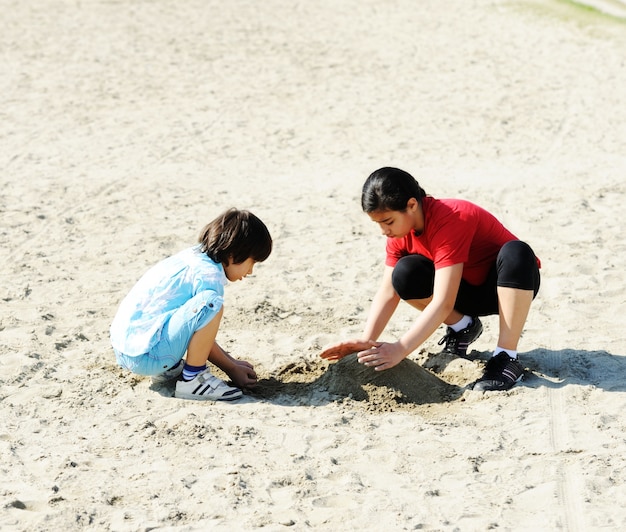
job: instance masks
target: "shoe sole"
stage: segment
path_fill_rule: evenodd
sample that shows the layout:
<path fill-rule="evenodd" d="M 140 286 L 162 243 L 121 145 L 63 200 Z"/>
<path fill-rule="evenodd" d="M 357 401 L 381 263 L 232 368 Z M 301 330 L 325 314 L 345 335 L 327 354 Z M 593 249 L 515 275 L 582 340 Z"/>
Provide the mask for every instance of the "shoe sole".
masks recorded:
<path fill-rule="evenodd" d="M 521 382 L 524 378 L 524 373 L 512 383 L 508 384 L 503 381 L 499 381 L 494 379 L 488 379 L 481 381 L 480 380 L 475 383 L 472 388 L 473 390 L 481 392 L 490 391 L 507 391 L 513 388 L 517 384 Z"/>
<path fill-rule="evenodd" d="M 226 396 L 222 396 L 216 397 L 208 395 L 189 394 L 180 392 L 175 392 L 174 397 L 181 399 L 194 400 L 217 401 L 234 401 L 239 399 L 243 397 L 243 394 L 240 390 L 239 393 L 234 393 L 230 395 Z"/>

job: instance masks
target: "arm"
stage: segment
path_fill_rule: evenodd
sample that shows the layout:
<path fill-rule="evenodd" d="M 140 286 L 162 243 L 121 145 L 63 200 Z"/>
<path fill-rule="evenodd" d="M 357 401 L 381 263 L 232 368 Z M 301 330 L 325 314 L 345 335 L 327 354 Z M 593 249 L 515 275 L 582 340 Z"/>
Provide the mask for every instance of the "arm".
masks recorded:
<path fill-rule="evenodd" d="M 241 361 L 234 358 L 224 350 L 215 342 L 208 358 L 209 362 L 214 364 L 227 374 L 236 386 L 243 388 L 253 387 L 257 382 L 257 376 L 251 364 L 245 361 Z"/>
<path fill-rule="evenodd" d="M 372 303 L 362 338 L 365 341 L 376 340 L 383 331 L 397 307 L 400 300 L 392 285 L 392 279 L 393 267 L 389 266 L 385 266 L 381 283 Z"/>
<path fill-rule="evenodd" d="M 364 331 L 361 339 L 343 341 L 326 348 L 320 355 L 322 358 L 333 361 L 339 360 L 344 357 L 350 354 L 370 347 L 382 332 L 396 309 L 400 299 L 393 288 L 391 280 L 393 268 L 386 265 L 380 286 L 373 300 Z"/>
<path fill-rule="evenodd" d="M 450 314 L 454 308 L 463 270 L 463 263 L 453 265 L 436 270 L 435 274 L 433 294 L 431 301 L 425 308 L 409 330 L 396 343 L 378 343 L 372 342 L 372 347 L 357 354 L 360 362 L 379 370 L 388 369 L 396 365 L 425 341 Z"/>

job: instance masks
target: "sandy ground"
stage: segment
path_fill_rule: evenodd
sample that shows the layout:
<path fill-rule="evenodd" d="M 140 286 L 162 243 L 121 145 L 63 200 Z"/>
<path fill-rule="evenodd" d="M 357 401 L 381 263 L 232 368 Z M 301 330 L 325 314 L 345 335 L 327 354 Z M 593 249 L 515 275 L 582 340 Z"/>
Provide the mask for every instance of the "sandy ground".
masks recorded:
<path fill-rule="evenodd" d="M 198 1 L 0 1 L 0 163 L 0 255 L 0 529 L 5 530 L 427 530 L 623 530 L 626 526 L 626 371 L 625 304 L 626 23 L 558 1 L 458 0 Z M 468 390 L 495 346 L 497 321 L 487 317 L 483 336 L 473 345 L 475 360 L 449 360 L 437 355 L 442 329 L 393 371 L 375 376 L 348 358 L 333 366 L 318 358 L 322 346 L 360 334 L 383 267 L 384 240 L 359 207 L 360 186 L 371 171 L 389 164 L 411 171 L 431 195 L 469 199 L 493 211 L 542 258 L 543 283 L 519 348 L 527 379 L 509 392 L 481 394 Z M 122 297 L 149 265 L 195 242 L 200 227 L 230 205 L 250 209 L 266 222 L 275 240 L 275 252 L 250 278 L 228 287 L 220 343 L 234 355 L 252 361 L 262 379 L 257 390 L 234 405 L 174 400 L 171 388 L 117 369 L 108 339 L 108 327 Z M 398 338 L 416 315 L 402 305 L 383 337 Z"/>

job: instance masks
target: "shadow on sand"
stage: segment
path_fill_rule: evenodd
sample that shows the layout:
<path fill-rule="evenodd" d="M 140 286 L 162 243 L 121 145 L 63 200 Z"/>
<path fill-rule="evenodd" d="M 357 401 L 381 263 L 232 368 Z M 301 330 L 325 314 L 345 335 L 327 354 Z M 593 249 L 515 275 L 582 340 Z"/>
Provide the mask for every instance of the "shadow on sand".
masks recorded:
<path fill-rule="evenodd" d="M 350 398 L 356 401 L 373 402 L 380 405 L 386 402 L 390 406 L 406 404 L 420 405 L 455 401 L 472 388 L 476 375 L 468 375 L 462 386 L 446 381 L 445 365 L 433 362 L 438 355 L 430 355 L 430 364 L 421 365 L 409 359 L 389 370 L 377 372 L 358 363 L 354 354 L 330 365 L 321 361 L 304 361 L 287 365 L 271 376 L 262 377 L 252 396 L 267 400 L 292 404 L 313 404 Z M 559 350 L 537 349 L 520 355 L 520 359 L 526 370 L 524 380 L 517 385 L 529 388 L 560 387 L 571 385 L 592 386 L 609 391 L 626 391 L 626 356 L 611 354 L 605 351 L 592 351 L 568 349 Z M 481 372 L 491 353 L 474 353 L 474 360 Z"/>
<path fill-rule="evenodd" d="M 466 391 L 471 389 L 475 379 L 469 374 L 465 385 L 453 384 L 444 380 L 446 365 L 456 359 L 443 359 L 437 355 L 427 356 L 425 367 L 407 358 L 392 369 L 378 372 L 357 362 L 356 354 L 352 354 L 333 364 L 321 360 L 304 360 L 290 363 L 270 374 L 257 367 L 259 382 L 253 390 L 246 392 L 248 400 L 261 400 L 283 405 L 320 405 L 349 399 L 367 404 L 372 409 L 386 411 L 409 406 L 452 402 L 460 398 Z M 593 386 L 609 391 L 626 391 L 626 356 L 613 355 L 605 351 L 589 351 L 568 349 L 560 350 L 537 349 L 520 355 L 520 359 L 526 369 L 524 380 L 517 385 L 533 389 L 543 387 L 563 387 L 568 385 Z M 483 367 L 490 354 L 473 351 L 471 355 L 477 367 Z M 152 389 L 163 395 L 173 395 L 173 383 L 165 385 L 151 385 Z"/>

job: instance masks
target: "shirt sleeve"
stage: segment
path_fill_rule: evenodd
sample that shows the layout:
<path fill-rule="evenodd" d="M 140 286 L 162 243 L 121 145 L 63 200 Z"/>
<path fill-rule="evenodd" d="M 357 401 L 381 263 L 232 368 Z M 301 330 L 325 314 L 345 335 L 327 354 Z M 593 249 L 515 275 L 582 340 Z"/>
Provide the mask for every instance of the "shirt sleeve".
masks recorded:
<path fill-rule="evenodd" d="M 398 261 L 404 256 L 408 254 L 408 252 L 406 248 L 405 239 L 401 239 L 387 238 L 386 247 L 386 254 L 385 265 L 395 267 Z"/>
<path fill-rule="evenodd" d="M 224 301 L 223 296 L 218 293 L 214 290 L 209 289 L 198 292 L 195 296 L 188 300 L 180 309 L 183 321 L 191 321 L 200 312 L 206 308 L 206 315 L 203 321 L 199 324 L 199 328 L 203 327 L 211 321 L 218 314 L 222 307 Z"/>
<path fill-rule="evenodd" d="M 435 269 L 451 266 L 455 264 L 464 263 L 468 261 L 471 246 L 476 230 L 476 223 L 467 218 L 463 219 L 455 213 L 454 212 L 442 219 L 436 228 L 429 237 L 429 248 L 432 252 Z"/>

